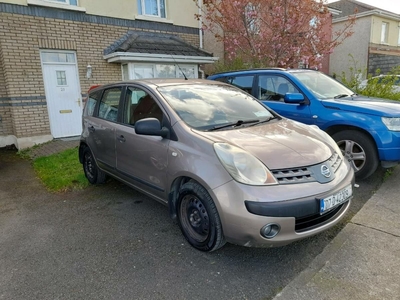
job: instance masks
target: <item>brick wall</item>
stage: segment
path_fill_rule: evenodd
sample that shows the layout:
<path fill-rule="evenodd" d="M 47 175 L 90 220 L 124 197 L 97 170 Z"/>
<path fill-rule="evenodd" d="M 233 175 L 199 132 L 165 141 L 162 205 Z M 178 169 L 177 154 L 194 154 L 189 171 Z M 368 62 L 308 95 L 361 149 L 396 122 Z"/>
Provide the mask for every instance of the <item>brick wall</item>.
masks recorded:
<path fill-rule="evenodd" d="M 89 87 L 94 84 L 102 84 L 121 80 L 121 64 L 109 64 L 103 58 L 103 50 L 130 30 L 138 30 L 138 28 L 122 26 L 109 25 L 26 15 L 15 14 L 0 12 L 0 83 L 0 114 L 2 118 L 0 125 L 0 136 L 13 134 L 18 137 L 26 137 L 50 134 L 50 130 L 40 58 L 40 49 L 69 50 L 76 50 L 78 68 L 82 93 L 85 94 Z M 199 38 L 197 34 L 180 33 L 181 38 L 195 46 L 199 47 Z M 86 79 L 86 67 L 89 63 L 92 67 L 92 75 L 91 79 Z M 178 34 L 174 31 L 157 31 L 160 32 Z"/>

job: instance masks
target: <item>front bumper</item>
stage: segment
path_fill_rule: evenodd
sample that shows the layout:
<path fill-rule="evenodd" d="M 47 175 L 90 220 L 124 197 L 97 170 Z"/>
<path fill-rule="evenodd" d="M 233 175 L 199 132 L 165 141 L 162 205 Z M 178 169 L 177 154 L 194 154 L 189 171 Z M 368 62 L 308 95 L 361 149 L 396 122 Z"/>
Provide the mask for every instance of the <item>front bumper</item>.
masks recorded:
<path fill-rule="evenodd" d="M 213 197 L 219 213 L 225 238 L 229 243 L 252 247 L 269 247 L 282 246 L 290 243 L 322 232 L 336 225 L 344 216 L 349 209 L 351 200 L 346 202 L 324 215 L 319 214 L 318 199 L 332 195 L 349 185 L 354 185 L 354 173 L 346 162 L 346 167 L 340 168 L 334 181 L 323 184 L 317 182 L 298 184 L 256 187 L 240 184 L 235 181 L 231 181 L 209 192 Z M 271 223 L 279 225 L 280 231 L 276 236 L 270 239 L 265 238 L 260 234 L 261 227 Z"/>

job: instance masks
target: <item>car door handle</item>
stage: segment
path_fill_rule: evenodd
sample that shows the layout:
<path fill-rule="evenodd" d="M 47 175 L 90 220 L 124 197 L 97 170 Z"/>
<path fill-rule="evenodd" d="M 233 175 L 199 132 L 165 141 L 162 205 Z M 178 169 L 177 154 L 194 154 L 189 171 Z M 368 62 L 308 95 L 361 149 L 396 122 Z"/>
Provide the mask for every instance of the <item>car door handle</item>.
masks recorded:
<path fill-rule="evenodd" d="M 121 135 L 116 138 L 122 143 L 126 141 L 125 137 L 122 135 Z"/>
<path fill-rule="evenodd" d="M 95 130 L 94 126 L 90 126 L 89 128 L 88 126 L 88 130 L 91 132 L 94 132 Z"/>

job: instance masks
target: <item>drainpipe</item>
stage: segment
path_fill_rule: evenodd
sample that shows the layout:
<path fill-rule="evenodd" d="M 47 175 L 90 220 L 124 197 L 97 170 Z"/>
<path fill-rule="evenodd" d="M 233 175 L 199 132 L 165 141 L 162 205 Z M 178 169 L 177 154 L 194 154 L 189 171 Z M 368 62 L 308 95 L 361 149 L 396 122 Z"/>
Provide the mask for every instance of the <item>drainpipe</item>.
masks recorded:
<path fill-rule="evenodd" d="M 199 11 L 198 9 L 199 19 L 199 34 L 200 44 L 200 48 L 203 48 L 203 39 L 202 22 L 202 0 L 198 0 L 198 5 Z"/>
<path fill-rule="evenodd" d="M 199 37 L 200 47 L 202 50 L 203 46 L 203 39 L 202 22 L 202 0 L 198 0 L 198 5 L 199 11 L 198 9 L 199 19 Z M 201 72 L 201 78 L 204 79 L 205 77 L 205 72 L 201 69 L 200 64 L 198 70 L 200 74 Z"/>

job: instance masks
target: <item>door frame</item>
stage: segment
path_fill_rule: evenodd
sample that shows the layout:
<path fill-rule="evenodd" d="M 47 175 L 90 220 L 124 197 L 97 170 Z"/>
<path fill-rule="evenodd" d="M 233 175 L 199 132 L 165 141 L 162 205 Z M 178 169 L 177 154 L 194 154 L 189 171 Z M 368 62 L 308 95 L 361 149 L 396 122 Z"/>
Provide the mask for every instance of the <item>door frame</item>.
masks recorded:
<path fill-rule="evenodd" d="M 54 139 L 54 137 L 51 118 L 48 96 L 48 87 L 46 87 L 45 77 L 44 66 L 49 65 L 74 65 L 76 70 L 75 74 L 77 85 L 78 90 L 76 95 L 79 95 L 81 115 L 83 111 L 83 104 L 82 97 L 80 80 L 78 63 L 76 51 L 72 50 L 66 50 L 44 49 L 39 49 L 39 55 L 41 64 L 41 68 L 43 81 L 43 85 L 45 93 L 47 110 L 48 113 L 50 132 Z M 72 63 L 68 62 L 44 62 L 42 55 L 44 53 L 54 53 L 73 54 L 75 62 Z"/>

